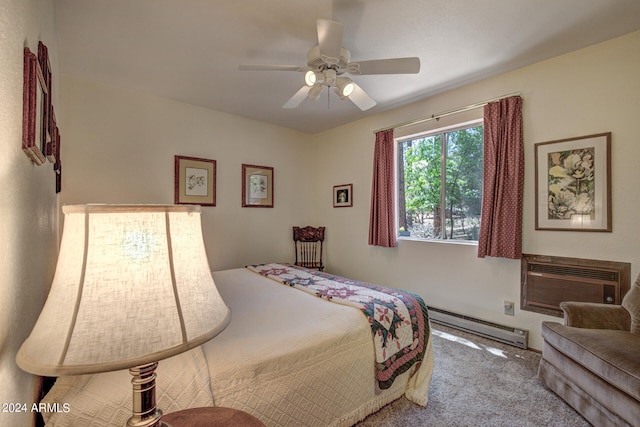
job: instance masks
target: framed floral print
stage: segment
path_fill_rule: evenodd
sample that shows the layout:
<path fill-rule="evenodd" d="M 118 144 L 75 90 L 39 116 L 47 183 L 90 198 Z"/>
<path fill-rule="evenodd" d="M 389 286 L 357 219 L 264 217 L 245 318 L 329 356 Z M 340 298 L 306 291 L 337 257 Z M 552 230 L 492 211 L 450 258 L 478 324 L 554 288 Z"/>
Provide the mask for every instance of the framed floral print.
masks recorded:
<path fill-rule="evenodd" d="M 610 166 L 611 132 L 535 144 L 536 202 L 536 230 L 593 231 L 612 232 L 611 196 L 611 171 Z"/>
<path fill-rule="evenodd" d="M 174 200 L 175 204 L 195 204 L 203 206 L 216 206 L 216 160 L 212 160 L 194 157 L 178 156 L 176 154 L 174 169 Z"/>
<path fill-rule="evenodd" d="M 333 207 L 352 207 L 353 205 L 352 195 L 353 191 L 353 184 L 345 184 L 343 185 L 338 185 L 333 187 Z"/>
<path fill-rule="evenodd" d="M 242 164 L 242 207 L 254 207 L 273 208 L 274 204 L 274 167 L 261 166 L 246 164 Z"/>

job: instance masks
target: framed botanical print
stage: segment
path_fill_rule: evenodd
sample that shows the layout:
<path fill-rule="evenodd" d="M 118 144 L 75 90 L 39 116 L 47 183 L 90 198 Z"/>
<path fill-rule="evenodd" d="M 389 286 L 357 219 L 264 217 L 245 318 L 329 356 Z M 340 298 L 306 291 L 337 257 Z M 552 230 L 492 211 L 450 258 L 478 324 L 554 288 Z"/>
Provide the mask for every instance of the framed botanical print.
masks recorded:
<path fill-rule="evenodd" d="M 178 156 L 176 154 L 174 168 L 174 200 L 175 204 L 195 204 L 203 206 L 216 206 L 216 160 L 212 160 L 194 157 Z"/>
<path fill-rule="evenodd" d="M 612 228 L 611 195 L 611 171 L 610 166 L 611 132 L 535 144 L 536 182 L 536 230 L 593 231 L 611 232 Z"/>
<path fill-rule="evenodd" d="M 274 205 L 274 168 L 270 167 L 246 164 L 242 164 L 242 207 L 257 207 L 272 208 Z"/>
<path fill-rule="evenodd" d="M 333 187 L 333 207 L 353 207 L 353 184 L 345 184 L 343 185 L 338 185 Z"/>

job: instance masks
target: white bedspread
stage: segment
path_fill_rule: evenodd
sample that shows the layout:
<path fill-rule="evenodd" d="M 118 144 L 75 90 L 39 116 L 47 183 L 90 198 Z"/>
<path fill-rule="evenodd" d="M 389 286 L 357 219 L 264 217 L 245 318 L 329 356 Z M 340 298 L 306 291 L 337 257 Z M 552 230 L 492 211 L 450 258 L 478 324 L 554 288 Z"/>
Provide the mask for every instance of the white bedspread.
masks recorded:
<path fill-rule="evenodd" d="M 303 426 L 322 427 L 351 425 L 404 394 L 416 404 L 426 405 L 433 366 L 433 354 L 430 340 L 421 366 L 397 377 L 389 390 L 378 390 L 375 377 L 373 341 L 369 325 L 365 317 L 358 309 L 330 302 L 286 286 L 242 268 L 217 272 L 213 276 L 220 293 L 232 311 L 232 319 L 228 327 L 219 335 L 200 347 L 159 362 L 157 384 L 157 406 L 167 413 L 187 408 L 215 405 L 237 408 L 252 414 L 262 420 L 268 427 Z M 126 369 L 102 374 L 60 377 L 43 402 L 52 405 L 68 405 L 69 411 L 43 413 L 46 425 L 54 427 L 111 427 L 124 425 L 131 414 L 131 377 Z"/>
<path fill-rule="evenodd" d="M 244 269 L 214 272 L 214 280 L 223 298 L 232 309 L 232 320 L 224 332 L 202 346 L 211 376 L 211 387 L 215 405 L 237 408 L 252 414 L 269 426 L 349 426 L 404 394 L 417 404 L 426 405 L 433 366 L 431 339 L 424 360 L 417 371 L 413 369 L 397 378 L 390 389 L 382 391 L 378 388 L 374 374 L 374 354 L 371 330 L 365 317 L 356 309 L 329 302 L 274 282 Z"/>

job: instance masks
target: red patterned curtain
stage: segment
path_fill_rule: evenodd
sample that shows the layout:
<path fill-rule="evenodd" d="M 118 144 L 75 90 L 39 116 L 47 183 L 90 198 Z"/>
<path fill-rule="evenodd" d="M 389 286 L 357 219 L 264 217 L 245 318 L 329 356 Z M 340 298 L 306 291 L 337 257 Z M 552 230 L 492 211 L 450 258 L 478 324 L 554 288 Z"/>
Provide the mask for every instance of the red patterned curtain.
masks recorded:
<path fill-rule="evenodd" d="M 370 216 L 369 237 L 369 245 L 388 247 L 395 247 L 397 243 L 395 224 L 395 211 L 394 146 L 393 129 L 377 132 L 376 137 L 374 157 L 372 190 Z"/>
<path fill-rule="evenodd" d="M 489 103 L 484 108 L 484 172 L 481 220 L 478 248 L 478 257 L 483 258 L 487 256 L 520 259 L 522 252 L 522 219 L 524 168 L 524 151 L 522 121 L 522 98 L 516 96 Z"/>

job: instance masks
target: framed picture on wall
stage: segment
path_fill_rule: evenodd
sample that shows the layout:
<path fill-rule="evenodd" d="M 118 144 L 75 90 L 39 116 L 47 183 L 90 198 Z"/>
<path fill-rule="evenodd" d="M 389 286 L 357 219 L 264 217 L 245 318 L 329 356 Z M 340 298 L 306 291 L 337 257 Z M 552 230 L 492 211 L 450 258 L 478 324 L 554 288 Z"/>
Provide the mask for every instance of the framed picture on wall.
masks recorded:
<path fill-rule="evenodd" d="M 194 157 L 178 156 L 176 154 L 174 168 L 174 200 L 175 204 L 195 204 L 203 206 L 216 206 L 216 160 L 212 160 Z"/>
<path fill-rule="evenodd" d="M 40 165 L 44 163 L 46 159 L 41 147 L 44 136 L 45 112 L 46 95 L 47 87 L 35 54 L 25 47 L 24 52 L 23 121 L 23 137 L 22 146 L 23 150 L 26 154 L 35 164 Z"/>
<path fill-rule="evenodd" d="M 270 167 L 246 164 L 242 164 L 242 207 L 256 207 L 273 208 L 274 204 L 274 168 Z"/>
<path fill-rule="evenodd" d="M 345 184 L 343 185 L 338 185 L 333 187 L 333 207 L 353 207 L 353 184 Z"/>
<path fill-rule="evenodd" d="M 50 62 L 48 53 L 48 49 L 41 40 L 38 44 L 38 61 L 46 90 L 44 95 L 43 102 L 42 130 L 41 141 L 36 142 L 41 145 L 41 152 L 47 157 L 51 163 L 55 163 L 55 159 L 53 156 L 53 150 L 52 145 L 54 140 L 55 120 L 53 115 L 52 88 L 52 76 Z"/>
<path fill-rule="evenodd" d="M 52 105 L 50 110 L 51 118 L 50 141 L 45 145 L 45 149 L 44 153 L 48 160 L 55 165 L 56 159 L 57 143 L 59 129 L 57 123 L 53 106 Z M 54 165 L 54 170 L 56 169 Z"/>
<path fill-rule="evenodd" d="M 611 133 L 610 132 L 534 144 L 535 145 L 536 201 L 536 230 L 593 231 L 612 232 L 611 196 L 611 171 L 610 167 Z"/>

